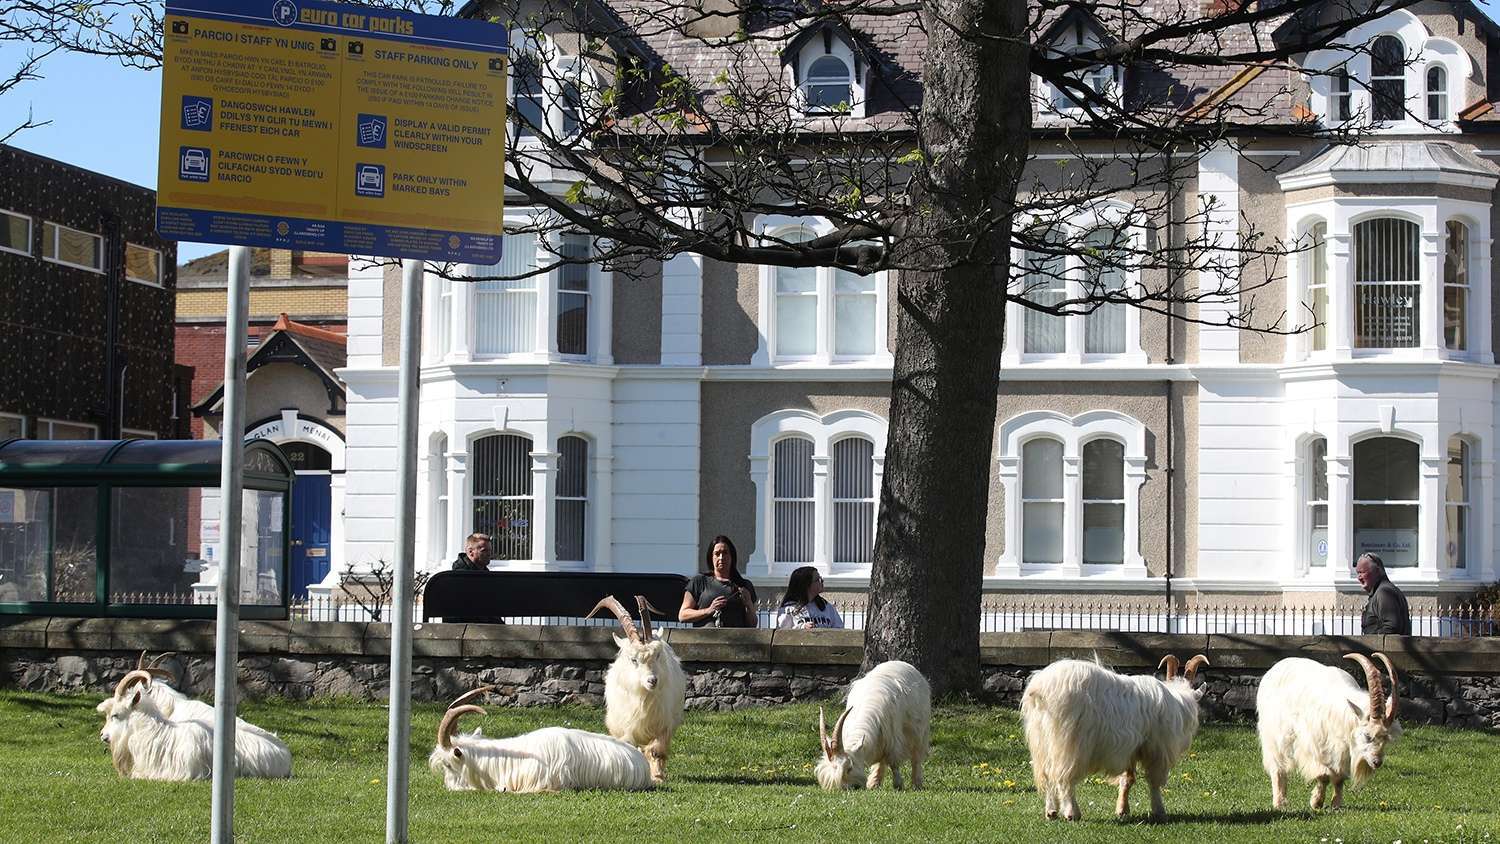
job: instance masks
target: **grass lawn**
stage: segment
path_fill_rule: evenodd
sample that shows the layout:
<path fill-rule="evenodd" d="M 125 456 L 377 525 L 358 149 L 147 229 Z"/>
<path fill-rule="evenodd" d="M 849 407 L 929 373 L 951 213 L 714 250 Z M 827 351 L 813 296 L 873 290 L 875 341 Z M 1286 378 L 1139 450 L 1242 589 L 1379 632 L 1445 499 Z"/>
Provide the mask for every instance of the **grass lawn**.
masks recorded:
<path fill-rule="evenodd" d="M 1410 728 L 1368 787 L 1347 792 L 1345 808 L 1335 813 L 1273 812 L 1252 728 L 1205 726 L 1188 758 L 1174 772 L 1165 799 L 1172 821 L 1162 826 L 1112 818 L 1114 787 L 1096 778 L 1080 788 L 1083 823 L 1046 822 L 1031 784 L 1016 712 L 968 707 L 939 707 L 925 792 L 822 793 L 810 775 L 816 744 L 816 708 L 804 705 L 729 713 L 690 713 L 674 744 L 667 787 L 652 793 L 519 795 L 445 792 L 426 764 L 440 710 L 428 704 L 416 709 L 412 747 L 411 837 L 414 842 L 574 841 L 610 838 L 645 841 L 1148 841 L 1461 842 L 1500 841 L 1500 735 L 1431 728 Z M 209 834 L 210 783 L 169 784 L 118 779 L 98 738 L 97 698 L 0 692 L 0 842 L 202 842 Z M 240 781 L 235 825 L 242 842 L 383 842 L 386 712 L 378 706 L 348 703 L 275 703 L 247 704 L 245 716 L 285 738 L 295 754 L 291 781 Z M 486 734 L 509 734 L 549 724 L 603 730 L 600 709 L 488 709 Z M 1150 808 L 1143 780 L 1132 796 L 1137 813 Z M 1308 791 L 1299 784 L 1290 797 L 1305 808 Z"/>

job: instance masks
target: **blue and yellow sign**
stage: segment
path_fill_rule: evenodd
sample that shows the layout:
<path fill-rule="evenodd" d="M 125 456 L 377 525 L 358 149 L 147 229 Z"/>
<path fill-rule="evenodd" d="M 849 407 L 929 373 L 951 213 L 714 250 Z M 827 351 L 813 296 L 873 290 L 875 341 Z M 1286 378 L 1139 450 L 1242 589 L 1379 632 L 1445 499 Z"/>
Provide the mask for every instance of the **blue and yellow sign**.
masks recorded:
<path fill-rule="evenodd" d="M 164 23 L 164 71 L 157 223 L 162 237 L 177 240 L 492 264 L 500 259 L 503 193 L 507 32 L 502 26 L 475 20 L 414 14 L 391 9 L 299 0 L 169 0 Z"/>

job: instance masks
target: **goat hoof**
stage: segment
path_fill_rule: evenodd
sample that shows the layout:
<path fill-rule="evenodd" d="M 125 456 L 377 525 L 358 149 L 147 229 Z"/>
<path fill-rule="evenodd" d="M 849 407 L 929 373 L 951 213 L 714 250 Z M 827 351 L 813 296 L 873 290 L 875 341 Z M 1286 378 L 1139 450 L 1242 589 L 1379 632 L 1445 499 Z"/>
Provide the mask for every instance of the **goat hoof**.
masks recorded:
<path fill-rule="evenodd" d="M 1045 816 L 1047 820 L 1056 820 L 1059 816 L 1057 810 L 1049 810 L 1045 812 Z"/>

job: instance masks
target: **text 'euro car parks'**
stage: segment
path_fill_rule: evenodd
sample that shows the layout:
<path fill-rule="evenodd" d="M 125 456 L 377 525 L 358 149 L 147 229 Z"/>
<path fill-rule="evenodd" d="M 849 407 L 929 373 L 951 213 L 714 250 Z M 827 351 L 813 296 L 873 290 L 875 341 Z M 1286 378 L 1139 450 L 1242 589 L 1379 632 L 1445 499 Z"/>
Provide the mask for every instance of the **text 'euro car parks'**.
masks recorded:
<path fill-rule="evenodd" d="M 164 75 L 157 223 L 162 237 L 176 240 L 492 264 L 500 259 L 502 215 L 507 31 L 488 22 L 310 0 L 171 0 L 164 23 Z"/>

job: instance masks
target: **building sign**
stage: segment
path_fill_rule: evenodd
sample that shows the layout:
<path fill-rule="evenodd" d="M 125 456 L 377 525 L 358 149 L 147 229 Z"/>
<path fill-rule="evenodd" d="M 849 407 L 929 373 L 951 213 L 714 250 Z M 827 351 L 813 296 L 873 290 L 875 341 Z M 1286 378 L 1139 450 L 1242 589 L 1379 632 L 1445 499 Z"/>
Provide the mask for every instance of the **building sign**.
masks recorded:
<path fill-rule="evenodd" d="M 1380 556 L 1385 567 L 1417 566 L 1418 562 L 1417 548 L 1418 531 L 1414 529 L 1356 529 L 1354 539 L 1356 560 L 1361 553 L 1374 553 Z"/>
<path fill-rule="evenodd" d="M 493 264 L 500 258 L 504 161 L 507 30 L 488 22 L 310 0 L 169 0 L 164 23 L 164 69 L 157 226 L 164 239 Z"/>

